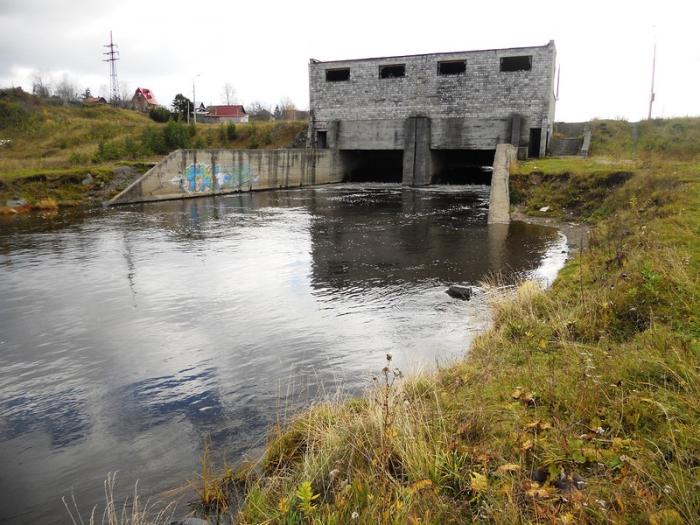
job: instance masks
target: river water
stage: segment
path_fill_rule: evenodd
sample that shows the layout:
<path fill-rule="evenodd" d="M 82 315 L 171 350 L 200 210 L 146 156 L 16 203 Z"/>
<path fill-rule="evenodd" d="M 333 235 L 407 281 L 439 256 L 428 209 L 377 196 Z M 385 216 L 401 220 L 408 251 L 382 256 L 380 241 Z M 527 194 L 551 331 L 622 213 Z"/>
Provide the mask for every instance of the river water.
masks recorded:
<path fill-rule="evenodd" d="M 555 229 L 531 225 L 487 226 L 488 186 L 459 186 L 406 189 L 398 185 L 336 185 L 317 188 L 244 194 L 105 209 L 71 210 L 44 217 L 18 217 L 0 221 L 0 523 L 56 523 L 68 521 L 60 497 L 74 495 L 84 515 L 101 500 L 106 473 L 118 470 L 120 491 L 129 492 L 138 478 L 141 494 L 155 494 L 194 478 L 205 438 L 232 463 L 261 449 L 270 424 L 324 396 L 360 393 L 383 364 L 385 352 L 391 352 L 398 367 L 407 372 L 436 367 L 464 355 L 471 338 L 489 322 L 484 295 L 478 291 L 469 303 L 450 298 L 444 291 L 451 283 L 474 284 L 491 273 L 552 279 L 565 259 L 566 239 Z"/>

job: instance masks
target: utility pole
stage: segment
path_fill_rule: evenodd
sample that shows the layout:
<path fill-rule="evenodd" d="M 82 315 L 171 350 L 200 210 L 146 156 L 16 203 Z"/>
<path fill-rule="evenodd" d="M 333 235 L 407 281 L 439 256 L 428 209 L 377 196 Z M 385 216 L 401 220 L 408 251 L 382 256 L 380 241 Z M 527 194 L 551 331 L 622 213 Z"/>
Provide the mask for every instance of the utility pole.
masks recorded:
<path fill-rule="evenodd" d="M 117 77 L 116 62 L 119 58 L 119 51 L 117 50 L 118 46 L 113 43 L 112 32 L 110 30 L 110 43 L 103 46 L 108 50 L 102 54 L 107 57 L 103 62 L 109 62 L 110 66 L 110 101 L 113 105 L 117 105 L 119 101 L 119 89 Z"/>
<path fill-rule="evenodd" d="M 655 99 L 655 91 L 654 93 L 655 85 L 655 74 L 656 52 L 656 42 L 654 42 L 653 55 L 652 72 L 651 87 L 649 105 L 648 115 L 648 119 L 651 120 L 652 116 L 652 109 L 653 103 Z"/>
<path fill-rule="evenodd" d="M 197 122 L 196 116 L 197 108 L 196 104 L 195 87 L 195 79 L 201 74 L 196 74 L 193 78 L 192 86 L 193 88 L 193 120 L 195 127 Z"/>

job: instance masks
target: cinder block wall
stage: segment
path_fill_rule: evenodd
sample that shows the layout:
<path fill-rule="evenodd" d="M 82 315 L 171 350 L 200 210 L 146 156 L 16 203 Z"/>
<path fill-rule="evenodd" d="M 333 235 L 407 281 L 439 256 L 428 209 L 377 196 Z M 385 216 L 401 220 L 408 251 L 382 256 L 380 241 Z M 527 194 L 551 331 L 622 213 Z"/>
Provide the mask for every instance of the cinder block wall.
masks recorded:
<path fill-rule="evenodd" d="M 341 149 L 403 149 L 403 122 L 410 116 L 421 116 L 431 118 L 431 149 L 494 149 L 497 143 L 510 141 L 510 122 L 514 113 L 522 118 L 520 145 L 528 145 L 530 128 L 542 128 L 542 138 L 544 142 L 554 120 L 554 82 L 556 53 L 554 42 L 545 46 L 444 53 L 324 62 L 311 60 L 309 64 L 310 106 L 312 114 L 311 139 L 316 131 L 331 130 L 334 136 L 329 138 L 329 146 Z M 500 60 L 503 56 L 532 56 L 532 68 L 528 71 L 500 72 Z M 438 75 L 438 61 L 466 59 L 466 73 L 454 75 Z M 405 63 L 405 77 L 380 79 L 379 66 Z M 346 81 L 326 82 L 326 69 L 350 68 L 350 78 Z M 337 121 L 336 130 L 329 126 Z"/>

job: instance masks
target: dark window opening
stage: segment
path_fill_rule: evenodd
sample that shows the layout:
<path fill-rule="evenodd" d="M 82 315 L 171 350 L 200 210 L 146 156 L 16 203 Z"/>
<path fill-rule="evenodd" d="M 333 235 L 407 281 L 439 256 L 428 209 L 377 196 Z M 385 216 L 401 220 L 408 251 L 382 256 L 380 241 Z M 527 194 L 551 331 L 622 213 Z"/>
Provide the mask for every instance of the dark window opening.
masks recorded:
<path fill-rule="evenodd" d="M 325 149 L 328 147 L 327 142 L 327 131 L 317 131 L 316 134 L 316 139 L 317 147 L 321 149 Z"/>
<path fill-rule="evenodd" d="M 392 65 L 387 65 L 379 66 L 379 77 L 382 79 L 398 78 L 405 77 L 405 64 L 396 64 Z"/>
<path fill-rule="evenodd" d="M 531 70 L 532 66 L 532 56 L 512 56 L 510 57 L 501 57 L 500 62 L 500 72 L 527 71 Z"/>
<path fill-rule="evenodd" d="M 402 182 L 403 172 L 403 150 L 345 150 L 341 152 L 340 157 L 346 181 L 355 182 L 374 182 L 397 183 Z"/>
<path fill-rule="evenodd" d="M 464 185 L 469 184 L 490 185 L 491 180 L 495 150 L 431 150 L 431 157 L 434 173 L 433 184 L 447 184 Z"/>
<path fill-rule="evenodd" d="M 530 133 L 528 151 L 528 156 L 531 158 L 537 158 L 540 156 L 541 136 L 541 128 L 530 128 Z"/>
<path fill-rule="evenodd" d="M 343 81 L 348 81 L 350 78 L 350 68 L 341 68 L 339 69 L 330 69 L 326 70 L 326 82 Z"/>
<path fill-rule="evenodd" d="M 466 60 L 455 60 L 453 61 L 444 61 L 438 62 L 438 74 L 443 75 L 451 75 L 462 74 L 466 72 Z"/>

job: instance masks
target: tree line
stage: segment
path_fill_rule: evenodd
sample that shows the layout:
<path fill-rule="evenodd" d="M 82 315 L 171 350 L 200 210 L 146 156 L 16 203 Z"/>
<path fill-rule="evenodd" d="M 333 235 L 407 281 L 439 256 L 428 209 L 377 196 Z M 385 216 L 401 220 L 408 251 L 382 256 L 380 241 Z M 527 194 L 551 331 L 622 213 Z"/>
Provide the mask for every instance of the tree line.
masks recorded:
<path fill-rule="evenodd" d="M 58 80 L 43 72 L 37 70 L 32 77 L 32 93 L 40 98 L 53 99 L 64 104 L 77 103 L 90 99 L 94 96 L 89 87 L 82 90 L 66 74 Z M 270 104 L 259 101 L 253 101 L 243 106 L 251 121 L 290 120 L 304 120 L 308 118 L 308 111 L 298 109 L 290 97 L 284 96 L 276 103 Z M 152 119 L 159 122 L 166 122 L 172 119 L 178 120 L 192 118 L 195 108 L 193 102 L 182 93 L 178 93 L 171 103 L 170 108 L 161 107 L 151 109 L 149 113 Z M 131 108 L 133 94 L 127 82 L 120 82 L 119 91 L 119 98 L 115 100 L 108 100 L 107 89 L 105 85 L 100 87 L 99 94 L 114 105 L 126 108 Z M 220 96 L 222 104 L 231 105 L 237 104 L 236 92 L 230 81 L 223 84 Z"/>

